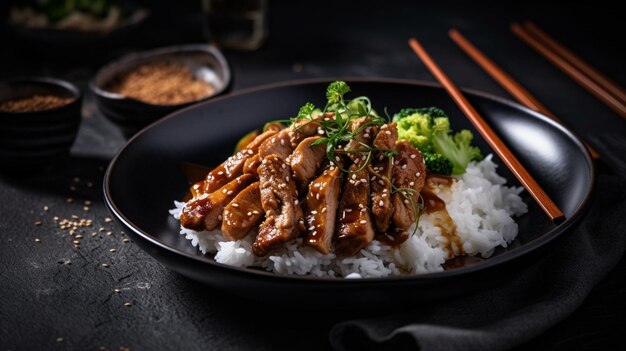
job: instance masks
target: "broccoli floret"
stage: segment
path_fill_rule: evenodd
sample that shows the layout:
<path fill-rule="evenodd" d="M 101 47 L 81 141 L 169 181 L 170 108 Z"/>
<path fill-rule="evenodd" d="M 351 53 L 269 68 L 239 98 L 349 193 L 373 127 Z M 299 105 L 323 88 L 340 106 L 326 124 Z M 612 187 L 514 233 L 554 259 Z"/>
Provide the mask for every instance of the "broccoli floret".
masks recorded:
<path fill-rule="evenodd" d="M 427 115 L 416 113 L 397 120 L 398 137 L 401 139 L 407 140 L 416 147 L 425 152 L 433 152 L 433 149 L 431 141 L 432 135 L 432 119 Z"/>
<path fill-rule="evenodd" d="M 309 102 L 308 102 L 299 109 L 298 116 L 300 118 L 305 118 L 310 116 L 316 109 L 315 105 Z"/>
<path fill-rule="evenodd" d="M 452 162 L 445 157 L 440 154 L 436 153 L 423 153 L 424 159 L 428 172 L 440 174 L 445 175 L 451 175 L 453 168 Z"/>
<path fill-rule="evenodd" d="M 330 84 L 327 88 L 326 96 L 329 104 L 333 104 L 338 103 L 343 100 L 343 96 L 350 91 L 350 89 L 346 82 L 342 81 L 335 81 Z"/>
<path fill-rule="evenodd" d="M 393 119 L 397 124 L 399 138 L 407 140 L 425 154 L 431 154 L 432 167 L 428 167 L 428 160 L 426 158 L 427 166 L 430 171 L 443 174 L 447 174 L 433 169 L 440 166 L 444 171 L 448 168 L 440 165 L 447 163 L 443 161 L 433 162 L 437 158 L 433 155 L 440 155 L 452 165 L 451 174 L 460 174 L 464 173 L 468 163 L 473 160 L 479 160 L 483 158 L 479 148 L 470 145 L 473 138 L 472 132 L 464 129 L 455 134 L 451 133 L 449 118 L 443 110 L 435 107 L 427 108 L 406 108 L 395 114 Z"/>
<path fill-rule="evenodd" d="M 483 156 L 479 148 L 471 145 L 473 134 L 468 130 L 462 130 L 455 134 L 437 132 L 433 134 L 432 142 L 435 150 L 438 153 L 445 156 L 453 165 L 452 174 L 460 174 L 464 173 L 466 168 L 470 161 L 477 160 L 481 160 Z"/>

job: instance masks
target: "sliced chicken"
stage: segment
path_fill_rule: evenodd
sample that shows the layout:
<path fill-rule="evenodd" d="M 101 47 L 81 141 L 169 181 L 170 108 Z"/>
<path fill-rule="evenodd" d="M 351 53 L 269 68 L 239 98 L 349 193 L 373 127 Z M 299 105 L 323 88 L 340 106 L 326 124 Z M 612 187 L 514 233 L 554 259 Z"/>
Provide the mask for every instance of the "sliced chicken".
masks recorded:
<path fill-rule="evenodd" d="M 307 232 L 305 240 L 305 244 L 313 247 L 323 254 L 329 253 L 335 230 L 335 225 L 341 184 L 342 172 L 339 168 L 331 166 L 326 169 L 322 174 L 311 182 L 306 199 L 305 206 L 306 210 L 305 215 L 305 219 Z"/>
<path fill-rule="evenodd" d="M 223 215 L 223 219 L 221 227 L 223 234 L 228 240 L 238 240 L 243 238 L 256 226 L 262 221 L 264 213 L 261 202 L 260 187 L 260 182 L 254 182 L 243 190 L 224 208 Z"/>
<path fill-rule="evenodd" d="M 392 203 L 394 210 L 392 216 L 392 224 L 390 230 L 384 234 L 399 243 L 403 242 L 408 236 L 408 230 L 415 221 L 419 213 L 419 194 L 424 185 L 426 177 L 426 170 L 422 153 L 416 149 L 407 141 L 401 141 L 396 144 L 396 150 L 398 153 L 395 157 L 393 171 L 393 185 L 397 190 L 392 196 Z"/>
<path fill-rule="evenodd" d="M 293 147 L 291 143 L 291 140 L 293 132 L 289 129 L 283 129 L 275 135 L 268 139 L 260 146 L 259 150 L 259 154 L 262 160 L 263 159 L 272 154 L 278 155 L 285 159 L 290 155 L 293 150 Z"/>
<path fill-rule="evenodd" d="M 355 164 L 351 166 L 348 178 L 344 183 L 341 199 L 339 204 L 338 221 L 338 227 L 336 231 L 335 246 L 335 251 L 338 256 L 353 256 L 370 243 L 374 237 L 374 230 L 371 219 L 369 209 L 369 181 L 367 169 Z M 363 168 L 360 172 L 358 168 Z"/>
<path fill-rule="evenodd" d="M 370 170 L 370 191 L 372 202 L 371 208 L 374 225 L 377 231 L 383 233 L 387 231 L 393 211 L 391 200 L 391 181 L 394 157 L 386 157 L 385 151 L 377 151 L 372 162 L 373 166 Z M 380 130 L 374 139 L 373 146 L 378 149 L 383 150 L 392 150 L 396 144 L 397 138 L 397 130 L 395 122 L 381 126 Z"/>
<path fill-rule="evenodd" d="M 223 208 L 242 190 L 254 181 L 256 177 L 250 174 L 245 174 L 238 177 L 210 194 L 204 194 L 199 197 L 188 202 L 183 209 L 180 218 L 181 224 L 186 228 L 199 231 L 204 230 L 213 230 L 218 226 L 222 219 Z"/>
<path fill-rule="evenodd" d="M 242 174 L 245 161 L 249 158 L 253 157 L 258 151 L 263 142 L 277 133 L 276 131 L 266 131 L 258 136 L 242 150 L 231 156 L 224 162 L 210 172 L 208 174 L 203 184 L 201 193 L 209 194 L 231 181 Z"/>
<path fill-rule="evenodd" d="M 371 118 L 367 117 L 361 117 L 353 120 L 349 126 L 349 130 L 351 133 L 355 133 L 355 137 L 348 142 L 343 149 L 354 163 L 359 159 L 363 161 L 367 158 L 367 154 L 363 152 L 357 152 L 359 151 L 363 151 L 367 149 L 367 145 L 371 145 L 378 131 L 378 127 L 371 124 L 372 122 Z"/>
<path fill-rule="evenodd" d="M 298 202 L 295 182 L 291 176 L 291 169 L 280 155 L 270 155 L 264 158 L 258 169 L 260 184 L 261 203 L 266 217 L 264 222 L 260 225 L 258 234 L 252 247 L 253 252 L 258 256 L 264 256 L 272 249 L 296 237 L 303 229 L 304 223 L 302 209 Z"/>
<path fill-rule="evenodd" d="M 322 163 L 326 157 L 326 144 L 311 145 L 316 141 L 322 137 L 318 136 L 313 136 L 304 139 L 296 148 L 290 156 L 290 161 L 291 167 L 298 189 L 304 193 L 306 192 L 310 182 L 318 172 Z"/>
<path fill-rule="evenodd" d="M 243 169 L 243 173 L 250 173 L 256 175 L 257 173 L 258 166 L 260 165 L 262 160 L 259 154 L 258 153 L 253 156 L 249 158 L 245 161 Z"/>

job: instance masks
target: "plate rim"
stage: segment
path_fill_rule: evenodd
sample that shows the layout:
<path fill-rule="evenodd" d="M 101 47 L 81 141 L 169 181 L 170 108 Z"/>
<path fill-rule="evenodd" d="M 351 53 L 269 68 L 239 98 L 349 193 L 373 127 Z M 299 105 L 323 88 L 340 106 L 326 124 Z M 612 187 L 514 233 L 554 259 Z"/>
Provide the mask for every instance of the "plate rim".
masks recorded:
<path fill-rule="evenodd" d="M 575 133 L 563 125 L 538 112 L 510 100 L 475 89 L 461 88 L 462 92 L 497 102 L 522 111 L 552 126 L 570 138 L 584 155 L 590 175 L 590 184 L 581 203 L 566 220 L 538 238 L 532 240 L 526 244 L 500 255 L 487 259 L 479 264 L 451 270 L 412 275 L 353 279 L 339 279 L 335 277 L 317 277 L 309 275 L 282 275 L 267 271 L 231 266 L 219 263 L 206 257 L 188 253 L 162 242 L 136 226 L 115 205 L 110 194 L 110 178 L 118 160 L 127 148 L 144 133 L 160 124 L 175 118 L 191 110 L 200 108 L 205 105 L 213 104 L 229 98 L 279 88 L 325 83 L 340 80 L 363 83 L 390 83 L 444 89 L 440 84 L 430 81 L 399 78 L 375 77 L 323 77 L 282 81 L 245 88 L 205 101 L 199 102 L 171 113 L 143 128 L 127 141 L 110 161 L 103 178 L 104 200 L 110 212 L 122 223 L 142 239 L 172 254 L 220 269 L 224 269 L 249 276 L 249 278 L 262 277 L 282 282 L 356 284 L 377 284 L 448 279 L 485 271 L 513 261 L 537 251 L 563 235 L 583 218 L 590 205 L 596 182 L 596 170 L 595 165 L 587 149 Z"/>

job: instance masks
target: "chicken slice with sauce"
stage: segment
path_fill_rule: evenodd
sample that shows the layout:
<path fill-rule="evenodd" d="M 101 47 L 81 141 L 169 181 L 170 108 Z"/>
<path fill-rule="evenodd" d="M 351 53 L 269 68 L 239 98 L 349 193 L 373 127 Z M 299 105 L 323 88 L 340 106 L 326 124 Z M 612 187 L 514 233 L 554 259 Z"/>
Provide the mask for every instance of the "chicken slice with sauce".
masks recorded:
<path fill-rule="evenodd" d="M 392 177 L 394 186 L 396 190 L 392 196 L 392 205 L 394 209 L 391 219 L 391 225 L 388 231 L 384 235 L 383 241 L 394 244 L 399 244 L 405 241 L 408 237 L 408 229 L 414 224 L 419 213 L 419 195 L 424 185 L 426 176 L 426 170 L 422 153 L 416 149 L 407 141 L 400 141 L 395 146 L 397 154 L 394 158 L 394 164 Z"/>
<path fill-rule="evenodd" d="M 335 244 L 335 251 L 338 256 L 353 256 L 370 243 L 373 239 L 375 234 L 370 215 L 369 204 L 369 180 L 367 167 L 363 167 L 358 162 L 351 166 L 348 178 L 344 183 L 339 206 Z"/>
<path fill-rule="evenodd" d="M 396 144 L 397 138 L 397 130 L 395 122 L 381 126 L 380 130 L 374 139 L 373 146 L 378 149 L 374 157 L 370 174 L 370 193 L 372 201 L 371 207 L 373 220 L 377 232 L 383 233 L 388 230 L 393 209 L 391 201 L 391 182 L 394 158 L 385 156 L 385 150 L 392 150 Z"/>
<path fill-rule="evenodd" d="M 340 168 L 330 166 L 322 174 L 311 182 L 305 202 L 305 218 L 307 233 L 304 242 L 321 253 L 326 254 L 330 252 L 332 241 L 335 231 L 335 223 L 341 186 L 342 172 Z"/>
<path fill-rule="evenodd" d="M 260 188 L 261 203 L 265 213 L 265 221 L 260 225 L 258 234 L 253 244 L 252 249 L 255 255 L 262 256 L 268 254 L 270 250 L 296 237 L 303 229 L 303 216 L 302 209 L 298 202 L 295 182 L 291 176 L 291 169 L 282 157 L 273 154 L 264 158 L 258 169 Z"/>
<path fill-rule="evenodd" d="M 354 137 L 346 144 L 343 150 L 347 152 L 347 156 L 354 162 L 358 161 L 362 162 L 368 155 L 364 152 L 358 152 L 360 151 L 364 151 L 368 149 L 368 145 L 371 145 L 378 130 L 377 125 L 371 125 L 372 119 L 369 117 L 360 117 L 353 120 L 348 128 L 351 133 L 355 133 Z"/>
<path fill-rule="evenodd" d="M 245 174 L 236 178 L 210 194 L 204 194 L 199 197 L 188 202 L 183 208 L 180 218 L 182 226 L 186 228 L 199 231 L 204 230 L 213 230 L 218 226 L 222 219 L 223 208 L 242 190 L 254 181 L 256 177 L 251 174 Z"/>
<path fill-rule="evenodd" d="M 223 215 L 223 219 L 221 229 L 225 237 L 229 240 L 238 240 L 244 238 L 256 226 L 263 220 L 264 211 L 261 203 L 260 186 L 260 182 L 254 182 L 243 190 L 224 208 Z"/>
<path fill-rule="evenodd" d="M 224 162 L 208 173 L 201 187 L 202 191 L 198 192 L 201 194 L 208 194 L 213 192 L 242 174 L 246 160 L 252 157 L 258 152 L 261 145 L 269 138 L 273 136 L 278 132 L 275 131 L 266 131 L 258 136 L 242 150 L 231 156 Z"/>
<path fill-rule="evenodd" d="M 320 144 L 314 145 L 312 144 L 322 137 L 319 136 L 314 136 L 303 139 L 289 157 L 292 171 L 298 188 L 302 193 L 306 193 L 308 187 L 310 182 L 318 172 L 322 163 L 326 157 L 326 144 Z"/>

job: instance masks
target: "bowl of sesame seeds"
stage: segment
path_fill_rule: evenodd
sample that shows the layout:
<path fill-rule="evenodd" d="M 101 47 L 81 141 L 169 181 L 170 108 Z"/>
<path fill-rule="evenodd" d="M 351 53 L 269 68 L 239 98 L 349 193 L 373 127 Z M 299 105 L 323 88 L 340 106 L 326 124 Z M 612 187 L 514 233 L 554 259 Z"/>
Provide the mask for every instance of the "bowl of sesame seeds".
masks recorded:
<path fill-rule="evenodd" d="M 40 77 L 7 80 L 0 82 L 0 169 L 3 173 L 21 173 L 26 170 L 42 169 L 51 164 L 60 160 L 69 154 L 69 150 L 75 140 L 81 119 L 81 92 L 76 86 L 69 82 L 57 79 Z"/>
<path fill-rule="evenodd" d="M 108 64 L 100 69 L 90 83 L 90 88 L 94 93 L 99 109 L 107 118 L 120 127 L 123 133 L 128 137 L 152 122 L 176 110 L 221 94 L 229 87 L 231 78 L 230 70 L 222 53 L 215 46 L 204 44 L 194 44 L 161 48 L 143 52 L 130 54 Z"/>

